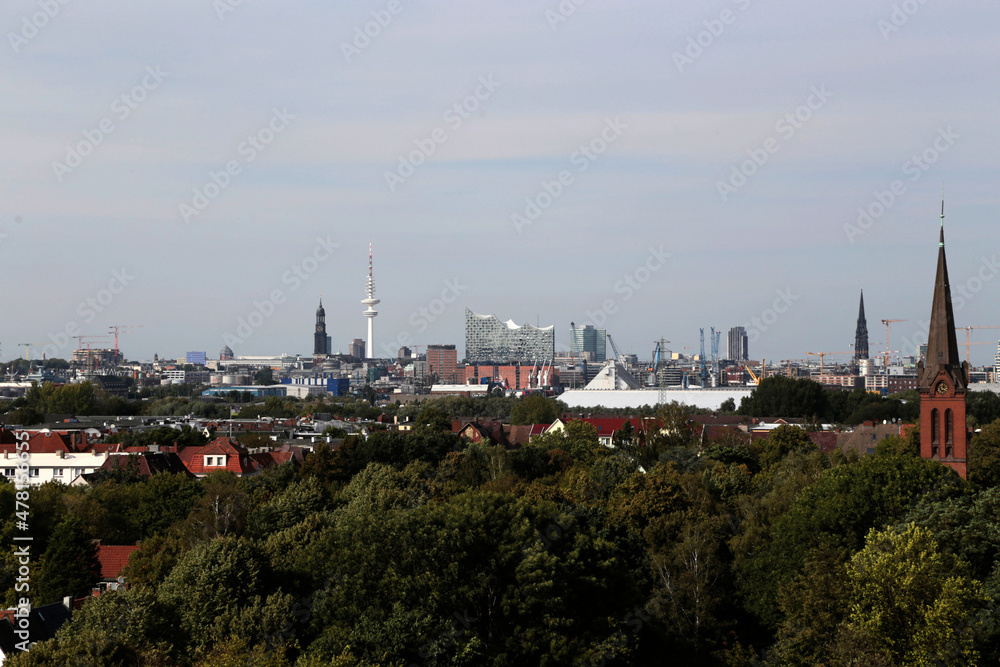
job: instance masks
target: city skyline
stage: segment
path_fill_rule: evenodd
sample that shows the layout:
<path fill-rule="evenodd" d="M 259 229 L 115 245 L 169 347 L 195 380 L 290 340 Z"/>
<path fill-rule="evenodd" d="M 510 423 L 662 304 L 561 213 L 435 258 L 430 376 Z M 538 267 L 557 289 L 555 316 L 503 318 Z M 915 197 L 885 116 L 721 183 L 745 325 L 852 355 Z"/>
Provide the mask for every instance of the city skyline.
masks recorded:
<path fill-rule="evenodd" d="M 6 205 L 0 213 L 2 360 L 25 356 L 21 343 L 60 343 L 58 356 L 68 358 L 77 345 L 70 335 L 104 335 L 110 325 L 144 325 L 119 341 L 127 356 L 138 360 L 230 346 L 236 354 L 309 353 L 317 301 L 322 293 L 334 352 L 364 335 L 364 249 L 373 239 L 379 250 L 379 322 L 373 342 L 378 358 L 402 344 L 463 344 L 464 309 L 556 328 L 556 350 L 569 350 L 569 322 L 608 330 L 622 352 L 648 357 L 660 337 L 676 352 L 697 352 L 699 328 L 746 326 L 751 359 L 807 358 L 806 352 L 850 350 L 863 287 L 872 359 L 885 353 L 884 319 L 893 319 L 889 349 L 905 351 L 925 335 L 942 184 L 947 188 L 949 256 L 957 326 L 1000 326 L 996 313 L 1000 196 L 995 190 L 997 44 L 993 34 L 1000 8 L 962 1 L 945 5 L 847 2 L 833 7 L 770 7 L 747 0 L 665 7 L 653 2 L 594 4 L 475 6 L 366 3 L 349 7 L 274 7 L 245 2 L 220 13 L 211 3 L 182 0 L 167 7 L 64 5 L 32 30 L 39 3 L 14 0 L 3 9 L 4 154 L 0 159 Z M 995 330 L 974 330 L 973 365 L 993 363 Z"/>

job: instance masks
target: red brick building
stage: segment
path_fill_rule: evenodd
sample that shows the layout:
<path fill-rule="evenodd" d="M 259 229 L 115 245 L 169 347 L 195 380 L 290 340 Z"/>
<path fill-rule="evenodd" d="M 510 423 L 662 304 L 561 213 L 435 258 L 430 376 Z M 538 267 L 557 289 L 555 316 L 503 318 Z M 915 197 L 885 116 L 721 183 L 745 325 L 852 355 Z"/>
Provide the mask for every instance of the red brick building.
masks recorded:
<path fill-rule="evenodd" d="M 428 371 L 431 375 L 436 377 L 436 383 L 443 384 L 457 384 L 461 382 L 457 362 L 457 353 L 455 344 L 449 345 L 428 345 L 426 355 L 428 366 Z"/>

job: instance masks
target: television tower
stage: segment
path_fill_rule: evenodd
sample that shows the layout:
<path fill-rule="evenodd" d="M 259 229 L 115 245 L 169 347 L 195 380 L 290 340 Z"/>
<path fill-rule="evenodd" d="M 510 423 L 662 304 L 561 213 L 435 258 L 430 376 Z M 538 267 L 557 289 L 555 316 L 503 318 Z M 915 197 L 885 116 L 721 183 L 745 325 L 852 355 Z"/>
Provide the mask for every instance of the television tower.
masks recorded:
<path fill-rule="evenodd" d="M 367 298 L 360 301 L 368 308 L 362 313 L 368 320 L 368 331 L 366 353 L 366 358 L 370 359 L 374 358 L 373 338 L 373 319 L 378 315 L 377 311 L 373 307 L 381 302 L 373 296 L 375 292 L 372 269 L 372 247 L 370 243 L 369 252 L 369 273 L 367 281 Z"/>

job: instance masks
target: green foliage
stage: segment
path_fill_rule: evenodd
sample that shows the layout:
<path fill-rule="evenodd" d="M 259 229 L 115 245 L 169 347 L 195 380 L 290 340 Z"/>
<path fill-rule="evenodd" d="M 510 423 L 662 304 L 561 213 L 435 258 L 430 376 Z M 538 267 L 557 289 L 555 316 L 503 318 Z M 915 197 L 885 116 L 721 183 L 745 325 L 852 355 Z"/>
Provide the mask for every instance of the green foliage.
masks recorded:
<path fill-rule="evenodd" d="M 447 414 L 441 409 L 432 405 L 424 408 L 416 417 L 415 422 L 418 427 L 424 427 L 436 432 L 447 431 L 451 431 L 452 423 Z"/>
<path fill-rule="evenodd" d="M 776 591 L 800 571 L 811 550 L 820 547 L 851 552 L 860 549 L 869 530 L 897 522 L 910 508 L 923 499 L 936 500 L 957 496 L 967 492 L 967 484 L 949 468 L 913 456 L 867 456 L 853 464 L 829 469 L 797 497 L 787 512 L 774 521 L 772 541 L 756 545 L 745 572 L 749 607 L 766 624 L 776 628 L 780 620 Z"/>
<path fill-rule="evenodd" d="M 178 445 L 183 447 L 200 446 L 208 443 L 209 439 L 201 432 L 194 429 L 186 424 L 177 429 L 170 427 L 158 427 L 150 429 L 141 429 L 129 430 L 107 436 L 105 443 L 120 443 L 127 447 L 140 447 L 147 448 L 151 445 L 171 446 Z"/>
<path fill-rule="evenodd" d="M 44 423 L 44 414 L 32 407 L 22 406 L 8 411 L 4 416 L 3 423 L 10 425 L 31 426 Z"/>
<path fill-rule="evenodd" d="M 806 431 L 796 426 L 783 424 L 769 433 L 768 437 L 762 444 L 762 451 L 759 458 L 760 465 L 765 468 L 775 464 L 794 452 L 807 452 L 816 450 L 816 446 L 810 439 Z"/>
<path fill-rule="evenodd" d="M 205 649 L 216 635 L 234 624 L 240 608 L 253 603 L 262 592 L 269 573 L 269 566 L 260 551 L 247 539 L 228 536 L 200 544 L 183 555 L 159 588 L 158 599 L 175 615 L 192 649 Z M 215 625 L 218 618 L 221 626 Z"/>
<path fill-rule="evenodd" d="M 567 406 L 560 401 L 537 394 L 529 394 L 522 397 L 513 407 L 510 413 L 510 423 L 517 425 L 542 424 L 550 424 L 567 410 Z"/>
<path fill-rule="evenodd" d="M 967 577 L 961 563 L 951 555 L 941 550 L 929 531 L 910 524 L 900 530 L 890 529 L 879 531 L 873 528 L 867 536 L 865 548 L 853 557 L 847 569 L 849 580 L 853 591 L 848 624 L 851 629 L 868 638 L 875 651 L 894 665 L 925 665 L 929 664 L 976 665 L 978 654 L 974 645 L 974 630 L 971 621 L 987 602 L 980 583 Z"/>
<path fill-rule="evenodd" d="M 84 530 L 80 521 L 72 517 L 66 517 L 56 527 L 51 536 L 33 581 L 32 597 L 36 605 L 62 601 L 65 596 L 81 597 L 90 593 L 92 586 L 98 581 L 100 570 L 96 556 L 96 547 Z"/>
<path fill-rule="evenodd" d="M 273 372 L 271 368 L 264 368 L 257 371 L 254 378 L 254 385 L 272 385 L 276 383 L 273 376 Z"/>
<path fill-rule="evenodd" d="M 819 418 L 826 414 L 828 409 L 828 396 L 820 384 L 812 380 L 804 378 L 800 379 L 781 376 L 772 376 L 762 380 L 750 395 L 742 398 L 738 414 L 751 416 L 756 418 L 771 417 L 798 418 Z"/>
<path fill-rule="evenodd" d="M 25 653 L 16 653 L 4 664 L 19 667 L 27 667 L 55 665 L 86 665 L 96 667 L 129 667 L 140 664 L 145 665 L 180 664 L 180 656 L 175 653 L 174 643 L 177 639 L 177 632 L 165 621 L 163 608 L 148 590 L 109 592 L 87 601 L 60 630 L 54 640 L 35 644 Z"/>
<path fill-rule="evenodd" d="M 966 397 L 966 412 L 968 417 L 978 425 L 983 425 L 990 424 L 1000 419 L 1000 395 L 991 391 L 968 391 Z"/>
<path fill-rule="evenodd" d="M 993 487 L 1000 486 L 1000 418 L 985 426 L 977 433 L 973 437 L 969 445 L 967 454 L 968 466 L 968 477 L 971 482 L 986 487 Z"/>

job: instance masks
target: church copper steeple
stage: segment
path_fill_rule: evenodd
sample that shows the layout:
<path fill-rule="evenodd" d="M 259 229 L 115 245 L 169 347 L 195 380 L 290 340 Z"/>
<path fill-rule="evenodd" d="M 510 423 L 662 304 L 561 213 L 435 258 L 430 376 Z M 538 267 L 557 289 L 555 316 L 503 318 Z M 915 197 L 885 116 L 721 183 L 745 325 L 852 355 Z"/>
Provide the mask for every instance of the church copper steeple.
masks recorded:
<path fill-rule="evenodd" d="M 859 313 L 856 330 L 855 353 L 854 360 L 860 360 L 869 359 L 869 348 L 868 333 L 864 308 L 863 291 L 862 289 L 860 300 Z"/>
<path fill-rule="evenodd" d="M 928 336 L 926 357 L 919 378 L 919 387 L 929 387 L 940 372 L 946 373 L 952 379 L 955 388 L 967 388 L 967 370 L 959 355 L 945 251 L 943 222 L 944 216 L 944 202 L 942 202 L 941 224 L 937 268 Z"/>
<path fill-rule="evenodd" d="M 969 434 L 966 424 L 966 397 L 968 382 L 968 363 L 960 361 L 945 253 L 943 224 L 944 218 L 944 205 L 942 201 L 941 226 L 937 267 L 931 314 L 926 359 L 918 364 L 918 389 L 921 401 L 920 430 L 920 453 L 923 458 L 940 461 L 965 478 L 967 473 L 967 461 L 966 456 Z"/>

